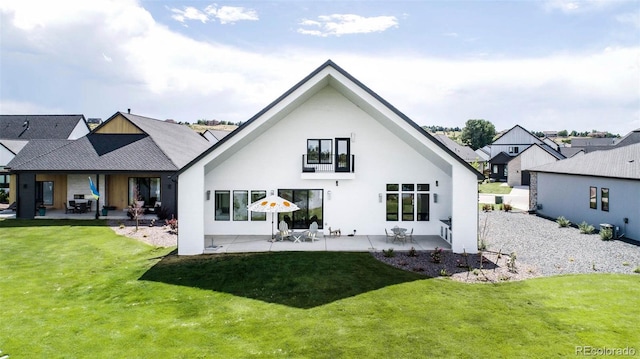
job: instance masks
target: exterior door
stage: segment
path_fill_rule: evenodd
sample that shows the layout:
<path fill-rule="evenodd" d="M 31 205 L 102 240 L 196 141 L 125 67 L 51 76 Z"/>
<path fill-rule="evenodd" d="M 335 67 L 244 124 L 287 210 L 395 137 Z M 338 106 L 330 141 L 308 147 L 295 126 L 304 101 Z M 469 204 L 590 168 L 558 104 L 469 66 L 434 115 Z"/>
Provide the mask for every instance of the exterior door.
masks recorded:
<path fill-rule="evenodd" d="M 351 163 L 350 146 L 350 138 L 336 138 L 335 151 L 335 161 L 336 165 L 335 168 L 335 172 L 350 172 Z"/>

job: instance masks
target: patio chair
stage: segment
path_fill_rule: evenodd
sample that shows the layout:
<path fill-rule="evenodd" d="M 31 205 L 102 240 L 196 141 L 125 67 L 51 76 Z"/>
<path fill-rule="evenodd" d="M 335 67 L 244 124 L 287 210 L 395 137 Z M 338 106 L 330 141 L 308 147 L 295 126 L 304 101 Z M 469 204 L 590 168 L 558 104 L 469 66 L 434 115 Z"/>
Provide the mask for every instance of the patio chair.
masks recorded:
<path fill-rule="evenodd" d="M 285 239 L 286 238 L 290 238 L 291 236 L 291 232 L 288 227 L 288 225 L 283 219 L 279 224 L 278 228 L 279 230 L 279 236 L 281 241 Z"/>
<path fill-rule="evenodd" d="M 65 210 L 65 214 L 72 213 L 76 212 L 75 211 L 75 208 L 68 206 L 66 202 L 64 204 Z"/>
<path fill-rule="evenodd" d="M 305 241 L 306 239 L 310 239 L 312 242 L 316 240 L 316 238 L 318 230 L 318 226 L 317 222 L 313 221 L 311 224 L 308 231 L 306 231 Z"/>
<path fill-rule="evenodd" d="M 92 210 L 91 211 L 92 205 L 92 200 L 88 200 L 87 203 L 87 212 L 91 212 Z"/>
<path fill-rule="evenodd" d="M 392 241 L 392 242 L 395 241 L 395 237 L 396 237 L 395 233 L 389 233 L 385 227 L 386 242 L 388 243 L 389 239 L 393 240 Z"/>
<path fill-rule="evenodd" d="M 77 212 L 77 206 L 75 200 L 69 200 L 69 208 L 73 214 Z"/>
<path fill-rule="evenodd" d="M 414 230 L 412 227 L 411 231 L 404 234 L 406 240 L 408 240 L 412 242 L 412 243 L 416 243 L 415 242 L 413 238 L 413 230 Z"/>

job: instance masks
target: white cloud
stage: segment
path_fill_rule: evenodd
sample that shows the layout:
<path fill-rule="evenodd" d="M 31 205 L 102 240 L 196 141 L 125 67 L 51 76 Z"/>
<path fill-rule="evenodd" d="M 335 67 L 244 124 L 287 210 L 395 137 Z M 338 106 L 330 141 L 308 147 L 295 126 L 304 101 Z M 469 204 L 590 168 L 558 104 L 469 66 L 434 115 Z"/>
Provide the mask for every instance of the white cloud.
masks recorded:
<path fill-rule="evenodd" d="M 193 7 L 186 7 L 182 10 L 176 8 L 170 9 L 173 14 L 171 17 L 177 21 L 183 23 L 187 20 L 197 20 L 203 23 L 205 23 L 209 21 L 208 15 Z"/>
<path fill-rule="evenodd" d="M 209 5 L 205 11 L 212 16 L 218 19 L 222 24 L 233 23 L 243 20 L 248 21 L 255 21 L 259 20 L 259 16 L 255 10 L 249 9 L 243 7 L 223 6 L 219 8 L 216 8 L 216 5 Z"/>
<path fill-rule="evenodd" d="M 582 13 L 586 12 L 597 11 L 617 5 L 620 2 L 614 1 L 592 0 L 548 0 L 541 4 L 545 10 L 550 12 L 558 10 L 566 14 Z"/>
<path fill-rule="evenodd" d="M 172 8 L 169 10 L 173 13 L 172 18 L 179 22 L 184 23 L 188 20 L 201 21 L 199 22 L 206 23 L 217 19 L 222 24 L 232 24 L 238 21 L 255 21 L 259 20 L 259 16 L 255 10 L 242 7 L 226 6 L 219 7 L 215 4 L 212 4 L 201 10 L 194 7 L 184 7 L 184 9 Z"/>
<path fill-rule="evenodd" d="M 363 17 L 358 15 L 348 14 L 334 14 L 318 16 L 317 20 L 304 19 L 298 23 L 302 27 L 297 30 L 300 34 L 324 37 L 333 36 L 339 36 L 349 34 L 356 34 L 376 32 L 382 32 L 393 27 L 398 27 L 398 21 L 396 17 L 392 16 Z"/>
<path fill-rule="evenodd" d="M 64 12 L 39 13 L 22 6 L 22 2 L 0 4 L 0 19 L 3 24 L 3 60 L 1 113 L 82 113 L 89 117 L 107 117 L 119 110 L 131 108 L 134 113 L 162 119 L 167 118 L 191 122 L 201 118 L 215 118 L 234 122 L 247 120 L 329 58 L 342 67 L 419 124 L 463 126 L 469 118 L 484 118 L 493 122 L 499 130 L 519 124 L 530 130 L 565 129 L 587 130 L 602 129 L 623 134 L 640 126 L 638 79 L 640 75 L 640 47 L 613 47 L 592 52 L 555 54 L 537 58 L 472 58 L 453 60 L 416 54 L 376 55 L 352 52 L 330 52 L 305 48 L 271 48 L 265 53 L 245 50 L 212 42 L 200 42 L 175 32 L 156 22 L 146 10 L 133 2 L 95 2 L 81 10 L 81 17 Z M 327 34 L 322 20 L 314 31 Z M 81 88 L 83 92 L 58 90 L 65 88 Z M 315 20 L 309 20 L 310 32 Z"/>

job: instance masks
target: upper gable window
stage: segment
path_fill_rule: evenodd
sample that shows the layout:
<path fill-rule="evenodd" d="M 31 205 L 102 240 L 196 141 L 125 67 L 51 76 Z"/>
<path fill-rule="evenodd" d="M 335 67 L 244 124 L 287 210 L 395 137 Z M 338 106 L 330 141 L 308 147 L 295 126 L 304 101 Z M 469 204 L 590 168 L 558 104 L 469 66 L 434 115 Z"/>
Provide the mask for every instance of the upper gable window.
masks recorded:
<path fill-rule="evenodd" d="M 307 163 L 310 164 L 320 164 L 318 163 L 328 164 L 332 163 L 332 139 L 307 139 Z"/>
<path fill-rule="evenodd" d="M 511 146 L 508 148 L 508 152 L 510 153 L 514 153 L 515 154 L 519 153 L 519 148 L 516 146 Z"/>

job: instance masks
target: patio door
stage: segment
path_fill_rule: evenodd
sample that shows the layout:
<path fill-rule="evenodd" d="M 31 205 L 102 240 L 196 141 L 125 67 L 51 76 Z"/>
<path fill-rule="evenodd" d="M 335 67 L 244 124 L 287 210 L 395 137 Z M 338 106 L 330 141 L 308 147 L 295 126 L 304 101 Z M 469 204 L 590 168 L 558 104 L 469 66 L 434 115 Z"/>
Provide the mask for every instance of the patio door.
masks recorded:
<path fill-rule="evenodd" d="M 300 209 L 294 212 L 282 213 L 278 213 L 278 223 L 283 220 L 287 223 L 290 229 L 308 229 L 312 222 L 316 222 L 321 230 L 323 227 L 323 190 L 319 189 L 285 189 L 277 191 L 279 196 L 296 204 Z"/>
<path fill-rule="evenodd" d="M 350 138 L 336 138 L 335 145 L 335 164 L 336 162 L 335 172 L 350 172 L 351 165 L 350 144 Z"/>

